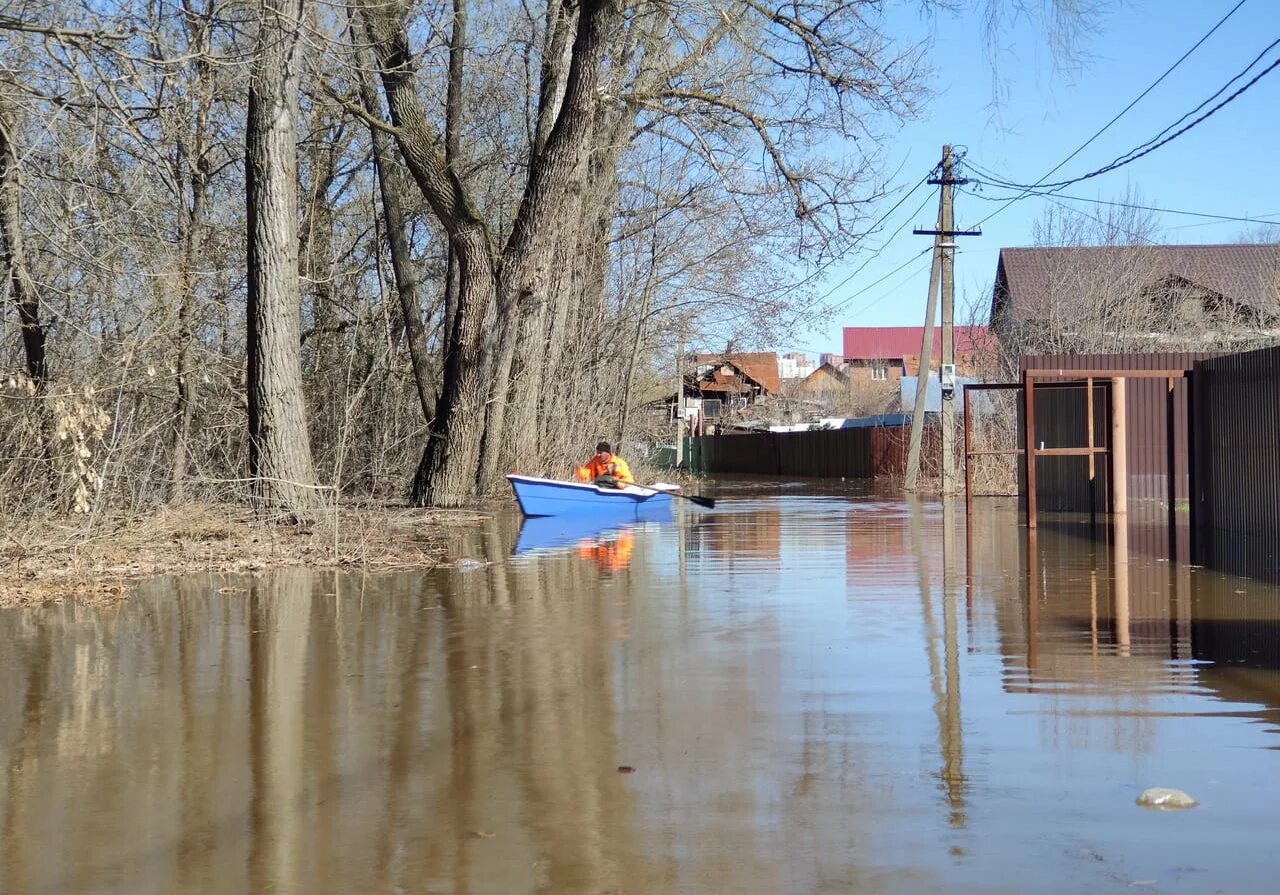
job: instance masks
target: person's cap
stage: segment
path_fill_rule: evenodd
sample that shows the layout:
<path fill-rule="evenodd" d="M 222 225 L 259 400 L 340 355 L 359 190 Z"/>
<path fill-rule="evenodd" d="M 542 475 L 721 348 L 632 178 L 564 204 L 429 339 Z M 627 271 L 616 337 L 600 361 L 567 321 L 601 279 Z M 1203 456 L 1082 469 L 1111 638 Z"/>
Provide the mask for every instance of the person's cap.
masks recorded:
<path fill-rule="evenodd" d="M 603 441 L 597 444 L 596 449 L 597 452 L 607 452 L 612 453 L 611 445 L 607 442 Z"/>

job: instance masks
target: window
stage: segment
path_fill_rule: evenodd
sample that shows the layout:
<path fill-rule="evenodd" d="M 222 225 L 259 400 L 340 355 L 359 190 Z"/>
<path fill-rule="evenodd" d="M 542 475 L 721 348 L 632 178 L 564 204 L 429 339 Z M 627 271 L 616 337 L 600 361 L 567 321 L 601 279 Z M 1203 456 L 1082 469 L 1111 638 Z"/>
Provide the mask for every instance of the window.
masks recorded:
<path fill-rule="evenodd" d="M 887 366 L 874 366 L 872 369 L 872 374 L 871 378 L 874 380 L 887 380 Z"/>

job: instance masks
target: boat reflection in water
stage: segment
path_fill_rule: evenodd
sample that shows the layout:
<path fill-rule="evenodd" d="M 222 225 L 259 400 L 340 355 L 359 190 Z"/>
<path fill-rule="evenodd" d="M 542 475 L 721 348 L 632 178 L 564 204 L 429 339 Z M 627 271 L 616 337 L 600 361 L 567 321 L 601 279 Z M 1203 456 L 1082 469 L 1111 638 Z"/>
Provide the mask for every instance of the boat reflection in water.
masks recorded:
<path fill-rule="evenodd" d="M 603 571 L 613 572 L 628 568 L 635 543 L 635 529 L 651 524 L 671 521 L 672 515 L 668 505 L 645 509 L 626 519 L 586 516 L 528 517 L 523 520 L 513 552 L 515 556 L 525 556 L 573 551 L 579 558 L 592 561 Z"/>

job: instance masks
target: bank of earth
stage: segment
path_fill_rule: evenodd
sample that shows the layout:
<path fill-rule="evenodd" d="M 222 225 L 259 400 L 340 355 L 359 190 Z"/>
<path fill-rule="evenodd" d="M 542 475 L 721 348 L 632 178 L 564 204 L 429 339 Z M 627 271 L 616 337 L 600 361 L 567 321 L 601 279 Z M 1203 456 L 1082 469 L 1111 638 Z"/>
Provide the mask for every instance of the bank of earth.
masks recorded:
<path fill-rule="evenodd" d="M 4 535 L 0 550 L 0 607 L 33 604 L 72 599 L 89 603 L 111 602 L 127 597 L 139 581 L 158 575 L 212 571 L 232 573 L 291 567 L 334 568 L 364 568 L 373 571 L 433 568 L 451 562 L 456 553 L 449 548 L 456 537 L 485 518 L 481 512 L 430 510 L 381 505 L 347 505 L 322 511 L 304 525 L 263 519 L 244 506 L 232 504 L 189 504 L 166 507 L 147 514 L 117 514 L 94 519 L 63 517 L 0 520 Z"/>

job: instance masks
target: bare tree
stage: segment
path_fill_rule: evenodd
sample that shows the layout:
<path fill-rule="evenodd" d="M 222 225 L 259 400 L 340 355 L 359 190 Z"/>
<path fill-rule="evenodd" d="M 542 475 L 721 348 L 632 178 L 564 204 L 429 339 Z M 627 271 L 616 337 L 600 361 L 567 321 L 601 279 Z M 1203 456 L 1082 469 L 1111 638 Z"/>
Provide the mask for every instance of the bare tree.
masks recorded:
<path fill-rule="evenodd" d="M 215 9 L 213 0 L 206 0 L 201 8 L 192 0 L 183 0 L 183 24 L 186 34 L 188 51 L 192 55 L 190 105 L 180 120 L 182 124 L 173 138 L 174 146 L 173 182 L 179 188 L 177 236 L 181 251 L 177 284 L 178 317 L 175 380 L 177 394 L 171 474 L 170 498 L 177 503 L 186 498 L 191 434 L 195 408 L 195 382 L 193 358 L 197 296 L 197 272 L 205 242 L 206 216 L 210 174 L 210 122 L 214 93 L 210 41 Z"/>
<path fill-rule="evenodd" d="M 0 237 L 3 241 L 3 260 L 7 270 L 11 297 L 17 309 L 22 335 L 27 374 L 38 389 L 43 390 L 48 378 L 46 355 L 45 332 L 40 320 L 40 298 L 28 264 L 23 231 L 22 200 L 17 142 L 18 137 L 14 99 L 7 88 L 0 97 Z"/>
<path fill-rule="evenodd" d="M 278 9 L 264 3 L 260 13 L 258 42 L 250 83 L 246 130 L 246 191 L 248 218 L 248 399 L 250 471 L 258 498 L 264 503 L 301 514 L 313 507 L 315 478 L 306 423 L 299 349 L 300 303 L 298 276 L 296 120 L 301 69 L 303 0 L 288 0 Z"/>
<path fill-rule="evenodd" d="M 473 493 L 479 463 L 489 378 L 484 353 L 484 317 L 492 303 L 505 326 L 519 297 L 532 295 L 544 288 L 550 260 L 543 227 L 564 209 L 564 196 L 589 134 L 605 37 L 621 12 L 613 0 L 590 0 L 579 5 L 574 49 L 562 105 L 543 151 L 531 163 L 528 181 L 505 247 L 499 253 L 488 225 L 480 218 L 460 178 L 435 151 L 436 138 L 417 95 L 404 11 L 394 4 L 366 5 L 362 10 L 377 57 L 399 147 L 419 187 L 448 236 L 458 259 L 459 281 L 456 311 L 440 396 L 428 444 L 413 490 L 414 501 L 444 506 L 464 504 Z M 496 346 L 499 357 L 507 356 L 506 346 Z"/>
<path fill-rule="evenodd" d="M 860 239 L 866 203 L 885 189 L 880 140 L 921 105 L 928 79 L 924 46 L 895 40 L 884 5 L 837 0 L 766 4 L 753 0 L 668 0 L 363 2 L 347 8 L 301 3 L 246 7 L 209 0 L 72 6 L 30 0 L 0 16 L 0 58 L 23 125 L 8 130 L 11 163 L 4 179 L 6 251 L 20 242 L 26 276 L 15 282 L 12 257 L 4 360 L 15 372 L 0 380 L 0 399 L 22 411 L 23 424 L 0 431 L 0 455 L 24 459 L 0 468 L 0 511 L 27 501 L 22 484 L 45 458 L 35 448 L 43 413 L 69 435 L 55 443 L 56 506 L 100 511 L 178 499 L 261 499 L 301 512 L 319 481 L 352 495 L 397 496 L 412 478 L 417 502 L 462 504 L 512 466 L 556 475 L 599 437 L 657 438 L 646 404 L 668 393 L 674 342 L 762 346 L 818 313 L 807 278 Z M 58 386 L 30 395 L 28 338 L 37 335 Z M 312 67 L 300 65 L 304 41 L 319 49 Z"/>
<path fill-rule="evenodd" d="M 362 105 L 370 120 L 369 130 L 378 183 L 389 255 L 404 324 L 415 385 L 424 421 L 429 425 L 435 413 L 435 379 L 422 313 L 421 280 L 411 256 L 409 226 L 401 199 L 406 184 L 396 176 L 396 157 L 391 138 L 381 124 L 382 118 L 381 104 L 369 74 L 362 70 L 359 85 Z M 449 289 L 453 271 L 446 271 L 445 290 Z M 449 311 L 445 308 L 444 329 L 448 329 Z M 362 64 L 360 68 L 372 71 L 372 66 Z M 362 53 L 361 59 L 368 58 L 368 53 Z"/>

